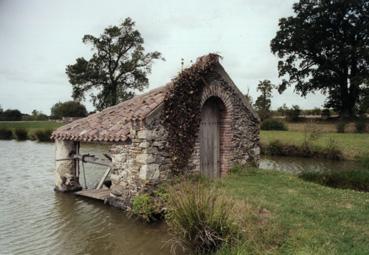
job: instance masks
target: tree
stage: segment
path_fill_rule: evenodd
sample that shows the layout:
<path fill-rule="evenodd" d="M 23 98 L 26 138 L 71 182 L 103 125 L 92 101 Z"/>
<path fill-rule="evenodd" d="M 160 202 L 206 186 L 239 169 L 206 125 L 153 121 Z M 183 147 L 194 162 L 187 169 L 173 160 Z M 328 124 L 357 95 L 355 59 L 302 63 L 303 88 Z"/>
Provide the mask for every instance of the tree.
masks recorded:
<path fill-rule="evenodd" d="M 288 111 L 288 108 L 286 104 L 284 104 L 278 108 L 277 111 L 281 116 L 285 116 L 287 111 Z"/>
<path fill-rule="evenodd" d="M 135 24 L 130 18 L 126 18 L 119 26 L 111 26 L 105 29 L 103 34 L 98 37 L 91 35 L 85 35 L 83 38 L 83 43 L 92 45 L 93 56 L 88 60 L 82 57 L 76 59 L 76 63 L 72 65 L 67 65 L 66 72 L 73 87 L 73 99 L 78 100 L 84 99 L 85 93 L 90 91 L 94 106 L 99 110 L 118 103 L 133 97 L 135 90 L 141 91 L 148 86 L 148 80 L 147 76 L 151 71 L 151 67 L 153 60 L 161 57 L 161 53 L 155 52 L 146 53 L 143 45 L 144 41 L 139 31 L 134 28 Z"/>
<path fill-rule="evenodd" d="M 60 119 L 63 117 L 83 117 L 87 116 L 87 111 L 84 105 L 83 105 L 78 102 L 72 101 L 68 101 L 63 103 L 61 102 L 56 103 L 51 109 L 51 117 L 54 119 Z"/>
<path fill-rule="evenodd" d="M 359 98 L 357 107 L 359 115 L 362 117 L 363 115 L 364 117 L 366 113 L 369 113 L 369 87 L 365 89 L 364 88 Z"/>
<path fill-rule="evenodd" d="M 48 120 L 48 116 L 47 115 L 42 113 L 41 111 L 33 110 L 30 117 L 28 118 L 31 120 L 35 120 L 36 122 L 36 120 L 40 121 L 44 120 Z"/>
<path fill-rule="evenodd" d="M 284 77 L 278 89 L 281 94 L 288 86 L 295 86 L 295 91 L 305 97 L 309 92 L 319 91 L 327 96 L 325 107 L 332 107 L 340 113 L 341 117 L 353 117 L 355 106 L 363 90 L 368 87 L 369 67 L 369 1 L 363 0 L 346 1 L 342 0 L 302 0 L 292 6 L 296 15 L 280 19 L 279 24 L 279 30 L 271 43 L 271 51 L 281 59 L 278 64 L 279 77 Z"/>
<path fill-rule="evenodd" d="M 3 111 L 0 115 L 0 120 L 3 121 L 20 121 L 22 118 L 22 113 L 18 110 L 6 109 L 8 110 Z"/>
<path fill-rule="evenodd" d="M 269 80 L 265 80 L 263 81 L 259 81 L 258 88 L 257 86 L 257 91 L 261 92 L 261 94 L 256 100 L 254 105 L 257 110 L 260 117 L 263 120 L 271 116 L 270 108 L 271 106 L 271 99 L 273 86 Z"/>
<path fill-rule="evenodd" d="M 247 102 L 251 105 L 252 105 L 253 101 L 253 99 L 251 95 L 250 96 L 249 87 L 247 91 L 247 92 L 244 96 Z"/>

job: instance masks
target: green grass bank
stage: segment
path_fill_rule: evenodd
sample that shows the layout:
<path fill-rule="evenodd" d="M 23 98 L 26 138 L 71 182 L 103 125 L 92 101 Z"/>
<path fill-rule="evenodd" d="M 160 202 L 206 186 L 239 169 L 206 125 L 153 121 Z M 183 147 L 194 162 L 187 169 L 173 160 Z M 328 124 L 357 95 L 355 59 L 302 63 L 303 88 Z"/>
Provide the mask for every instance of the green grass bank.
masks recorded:
<path fill-rule="evenodd" d="M 369 254 L 369 248 L 369 205 L 369 193 L 365 193 L 356 191 L 331 188 L 304 181 L 296 176 L 278 172 L 277 171 L 255 170 L 248 173 L 237 173 L 217 182 L 218 187 L 231 197 L 244 201 L 260 208 L 265 208 L 270 212 L 271 218 L 281 226 L 279 230 L 284 240 L 280 245 L 268 250 L 266 246 L 261 246 L 250 249 L 247 243 L 235 248 L 219 252 L 219 254 Z"/>
<path fill-rule="evenodd" d="M 311 142 L 313 146 L 318 146 L 316 147 L 323 148 L 328 147 L 331 142 L 333 141 L 337 149 L 341 151 L 345 159 L 353 160 L 357 158 L 365 155 L 369 155 L 369 133 L 319 133 L 319 138 Z M 298 131 L 261 131 L 260 136 L 262 145 L 266 146 L 272 142 L 278 140 L 284 144 L 299 145 L 303 144 L 305 137 L 305 133 Z"/>

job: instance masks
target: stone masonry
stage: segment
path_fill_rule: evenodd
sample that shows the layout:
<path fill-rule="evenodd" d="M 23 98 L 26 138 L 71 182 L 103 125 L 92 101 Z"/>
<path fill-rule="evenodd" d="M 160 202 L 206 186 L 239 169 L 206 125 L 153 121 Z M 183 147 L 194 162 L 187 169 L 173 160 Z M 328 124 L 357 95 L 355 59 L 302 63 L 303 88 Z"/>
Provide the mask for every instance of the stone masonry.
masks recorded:
<path fill-rule="evenodd" d="M 55 140 L 56 148 L 56 158 L 67 158 L 77 152 L 78 142 L 103 142 L 112 144 L 110 151 L 112 158 L 110 197 L 109 203 L 116 206 L 123 207 L 129 206 L 132 197 L 150 187 L 171 177 L 172 169 L 167 138 L 168 134 L 161 122 L 163 109 L 163 102 L 167 92 L 172 84 L 155 89 L 97 113 L 63 126 L 54 132 L 52 136 Z M 220 141 L 219 162 L 220 176 L 226 175 L 233 166 L 247 164 L 258 165 L 260 155 L 259 138 L 259 118 L 245 98 L 218 62 L 214 71 L 203 78 L 204 86 L 201 97 L 201 107 L 210 98 L 216 98 L 220 110 L 219 137 Z M 80 189 L 74 161 L 56 161 L 56 190 L 65 191 L 72 191 Z M 193 151 L 185 172 L 200 172 L 200 140 L 199 135 L 195 134 L 197 138 Z"/>

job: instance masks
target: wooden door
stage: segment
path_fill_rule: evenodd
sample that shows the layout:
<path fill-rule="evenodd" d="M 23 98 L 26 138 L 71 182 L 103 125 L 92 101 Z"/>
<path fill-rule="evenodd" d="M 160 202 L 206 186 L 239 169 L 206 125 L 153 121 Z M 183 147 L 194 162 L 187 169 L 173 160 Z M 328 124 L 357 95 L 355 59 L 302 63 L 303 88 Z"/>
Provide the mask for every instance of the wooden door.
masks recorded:
<path fill-rule="evenodd" d="M 210 178 L 220 177 L 219 155 L 220 149 L 220 138 L 219 131 L 220 113 L 216 101 L 209 99 L 211 100 L 206 101 L 202 109 L 201 114 L 200 137 L 200 170 L 201 174 Z"/>

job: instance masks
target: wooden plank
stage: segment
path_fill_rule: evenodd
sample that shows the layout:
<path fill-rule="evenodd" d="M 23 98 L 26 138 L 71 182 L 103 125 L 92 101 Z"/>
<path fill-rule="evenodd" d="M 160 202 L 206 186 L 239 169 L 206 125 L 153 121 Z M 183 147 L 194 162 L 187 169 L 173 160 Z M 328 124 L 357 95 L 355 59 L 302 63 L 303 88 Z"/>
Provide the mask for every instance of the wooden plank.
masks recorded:
<path fill-rule="evenodd" d="M 105 172 L 102 178 L 96 187 L 96 189 L 101 189 L 104 183 L 104 182 L 108 176 L 111 170 L 111 168 L 108 168 Z"/>
<path fill-rule="evenodd" d="M 78 196 L 86 197 L 94 199 L 99 200 L 105 201 L 110 195 L 110 189 L 86 189 L 73 193 L 76 194 Z"/>
<path fill-rule="evenodd" d="M 210 178 L 214 178 L 219 176 L 219 172 L 220 166 L 219 167 L 220 136 L 219 127 L 220 115 L 219 108 L 215 100 L 209 99 L 211 100 L 206 101 L 203 107 L 201 114 L 200 137 L 200 170 L 202 174 Z"/>

